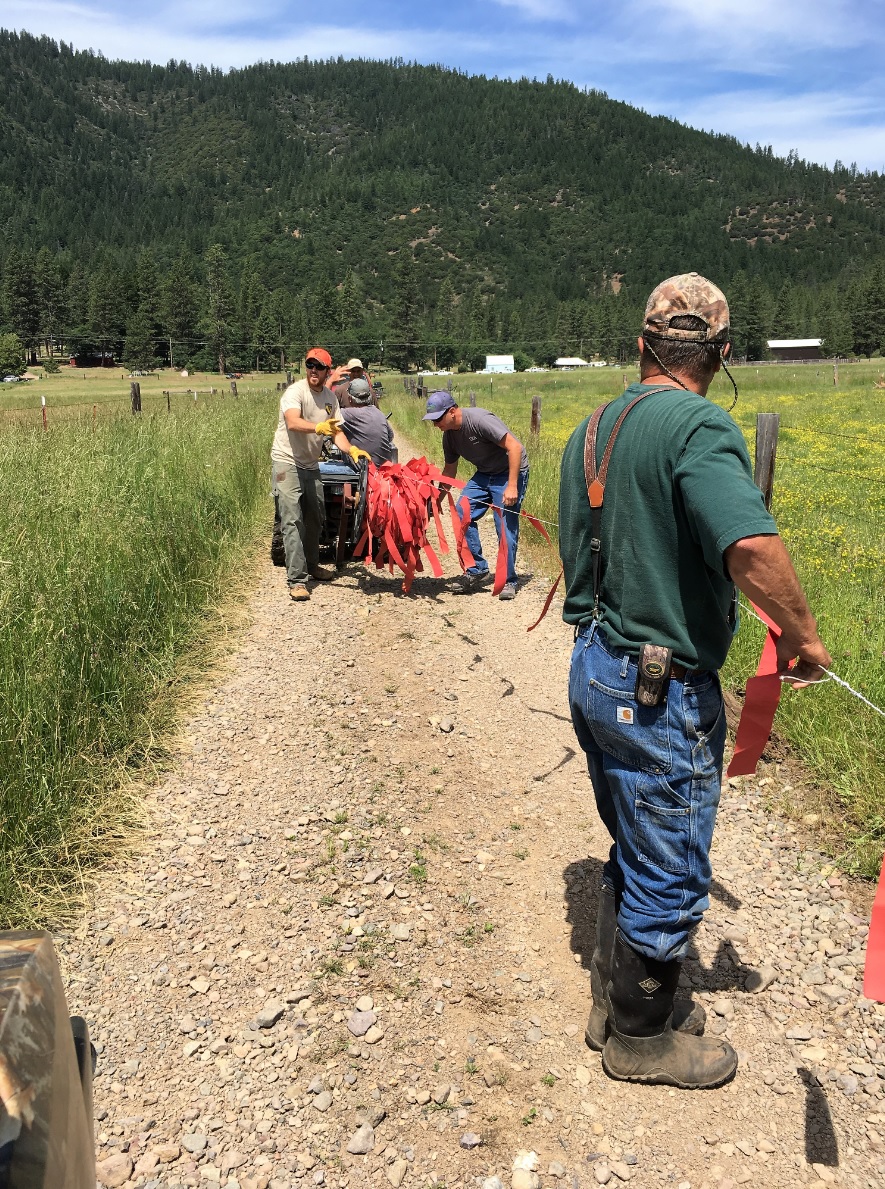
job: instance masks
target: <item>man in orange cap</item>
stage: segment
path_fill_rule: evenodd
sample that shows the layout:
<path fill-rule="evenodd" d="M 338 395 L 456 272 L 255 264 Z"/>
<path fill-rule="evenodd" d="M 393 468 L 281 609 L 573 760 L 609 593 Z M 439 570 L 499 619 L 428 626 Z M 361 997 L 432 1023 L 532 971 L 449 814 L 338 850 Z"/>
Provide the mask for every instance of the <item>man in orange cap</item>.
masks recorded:
<path fill-rule="evenodd" d="M 307 378 L 287 386 L 280 400 L 279 420 L 272 448 L 272 488 L 280 521 L 285 551 L 289 597 L 294 601 L 309 600 L 308 576 L 320 582 L 333 580 L 334 574 L 319 567 L 319 541 L 324 519 L 324 500 L 319 465 L 324 437 L 330 438 L 342 451 L 357 459 L 365 453 L 352 446 L 341 431 L 340 410 L 335 393 L 325 385 L 332 366 L 332 358 L 326 350 L 318 347 L 310 350 L 306 357 Z"/>

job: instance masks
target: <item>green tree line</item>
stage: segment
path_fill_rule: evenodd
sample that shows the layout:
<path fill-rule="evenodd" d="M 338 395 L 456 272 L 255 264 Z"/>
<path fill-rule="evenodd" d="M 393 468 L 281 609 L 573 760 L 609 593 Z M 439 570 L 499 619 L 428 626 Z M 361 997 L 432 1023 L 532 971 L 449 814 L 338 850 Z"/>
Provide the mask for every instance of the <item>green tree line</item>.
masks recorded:
<path fill-rule="evenodd" d="M 837 163 L 833 170 L 651 116 L 597 92 L 550 79 L 507 82 L 395 61 L 270 62 L 228 72 L 171 61 L 165 65 L 118 61 L 25 33 L 0 31 L 0 265 L 2 330 L 16 333 L 29 355 L 62 353 L 221 367 L 276 367 L 315 340 L 402 366 L 471 364 L 488 351 L 514 351 L 523 363 L 565 352 L 615 359 L 630 357 L 646 294 L 664 276 L 696 268 L 720 283 L 732 299 L 737 354 L 760 358 L 767 337 L 822 336 L 829 354 L 872 353 L 883 348 L 885 178 Z"/>
<path fill-rule="evenodd" d="M 214 245 L 198 260 L 183 253 L 164 271 L 150 249 L 141 249 L 131 270 L 108 259 L 94 272 L 43 247 L 34 256 L 11 248 L 0 272 L 0 334 L 14 335 L 21 363 L 72 356 L 81 361 L 124 361 L 133 369 L 148 370 L 161 365 L 216 370 L 279 370 L 318 342 L 330 347 L 337 360 L 356 351 L 371 361 L 402 367 L 482 367 L 486 353 L 513 352 L 519 367 L 550 363 L 557 355 L 575 354 L 615 361 L 633 358 L 643 308 L 627 294 L 609 292 L 558 303 L 540 297 L 511 298 L 505 293 L 484 293 L 478 282 L 459 293 L 448 276 L 438 287 L 432 304 L 422 298 L 415 259 L 405 254 L 395 275 L 393 295 L 385 308 L 367 302 L 360 277 L 349 269 L 337 284 L 330 282 L 304 290 L 296 286 L 269 288 L 254 263 L 246 261 L 237 274 L 222 246 Z M 776 291 L 740 270 L 726 287 L 731 309 L 734 350 L 737 358 L 764 359 L 768 338 L 821 337 L 826 355 L 871 355 L 885 350 L 885 267 L 876 265 L 850 272 L 842 281 L 814 290 L 785 281 Z M 8 340 L 3 358 L 10 367 Z"/>

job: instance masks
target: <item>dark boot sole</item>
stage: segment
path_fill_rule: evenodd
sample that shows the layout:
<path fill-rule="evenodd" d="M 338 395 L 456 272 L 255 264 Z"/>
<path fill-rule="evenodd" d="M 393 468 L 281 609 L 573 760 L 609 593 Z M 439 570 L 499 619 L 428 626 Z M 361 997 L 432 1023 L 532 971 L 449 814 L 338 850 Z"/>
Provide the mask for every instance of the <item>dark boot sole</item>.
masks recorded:
<path fill-rule="evenodd" d="M 677 1079 L 665 1071 L 653 1072 L 646 1074 L 637 1074 L 619 1073 L 612 1070 L 607 1063 L 603 1052 L 602 1066 L 608 1076 L 615 1080 L 642 1084 L 665 1085 L 684 1090 L 698 1090 L 719 1088 L 732 1080 L 737 1072 L 737 1064 L 725 1075 L 711 1081 L 686 1083 Z"/>

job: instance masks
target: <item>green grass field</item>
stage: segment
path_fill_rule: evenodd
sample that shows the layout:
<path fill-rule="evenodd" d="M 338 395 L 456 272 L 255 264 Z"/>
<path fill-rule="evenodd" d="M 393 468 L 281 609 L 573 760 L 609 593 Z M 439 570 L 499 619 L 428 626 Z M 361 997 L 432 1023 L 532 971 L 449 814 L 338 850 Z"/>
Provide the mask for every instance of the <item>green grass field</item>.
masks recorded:
<path fill-rule="evenodd" d="M 0 467 L 4 483 L 0 525 L 0 927 L 35 925 L 58 919 L 76 897 L 82 874 L 112 850 L 139 812 L 127 789 L 163 757 L 162 736 L 172 726 L 192 676 L 215 654 L 221 620 L 215 613 L 232 601 L 250 545 L 269 527 L 268 448 L 275 421 L 276 395 L 266 381 L 241 387 L 241 399 L 181 399 L 167 415 L 159 381 L 142 381 L 144 413 L 136 419 L 128 412 L 128 385 L 115 376 L 52 377 L 44 383 L 0 389 Z M 40 392 L 47 394 L 50 432 L 40 429 Z"/>
<path fill-rule="evenodd" d="M 0 781 L 2 785 L 0 924 L 31 925 L 58 917 L 75 894 L 83 873 L 111 851 L 138 811 L 126 788 L 163 755 L 162 736 L 173 723 L 191 676 L 212 656 L 212 612 L 229 595 L 245 550 L 268 526 L 267 457 L 275 420 L 277 376 L 243 378 L 233 399 L 229 382 L 210 375 L 141 378 L 143 415 L 130 416 L 128 379 L 112 371 L 64 371 L 58 375 L 0 388 L 0 456 L 6 497 L 0 508 Z M 881 706 L 885 701 L 885 573 L 882 532 L 885 503 L 885 392 L 875 388 L 876 364 L 842 365 L 837 389 L 829 366 L 737 368 L 742 397 L 735 413 L 752 447 L 756 411 L 777 411 L 783 417 L 773 506 L 833 653 L 835 671 Z M 843 865 L 873 875 L 885 837 L 880 789 L 885 778 L 885 722 L 841 690 L 830 685 L 784 697 L 777 727 L 818 782 L 844 845 Z M 601 401 L 617 394 L 636 371 L 610 368 L 584 373 L 456 377 L 456 396 L 465 404 L 472 389 L 479 403 L 496 410 L 529 446 L 533 467 L 527 509 L 556 522 L 559 458 L 573 427 Z M 439 461 L 441 436 L 420 421 L 424 403 L 404 394 L 401 377 L 385 375 L 386 409 L 413 446 Z M 736 688 L 753 672 L 763 630 L 746 616 L 725 675 Z M 528 438 L 532 394 L 544 400 L 540 441 Z M 554 549 L 536 548 L 535 561 L 552 575 L 559 568 Z M 41 430 L 40 395 L 47 399 L 49 433 Z M 718 382 L 711 397 L 726 404 L 731 391 Z M 172 389 L 170 412 L 162 390 Z"/>
<path fill-rule="evenodd" d="M 781 420 L 773 509 L 834 659 L 833 670 L 880 707 L 885 705 L 885 390 L 875 387 L 885 361 L 839 365 L 839 385 L 834 387 L 832 364 L 744 366 L 733 369 L 741 394 L 734 414 L 753 454 L 756 413 L 779 412 Z M 843 865 L 868 875 L 877 873 L 885 840 L 885 819 L 881 791 L 885 784 L 885 721 L 832 683 L 797 694 L 785 691 L 775 725 L 825 792 L 834 834 L 844 838 Z M 533 469 L 525 508 L 550 522 L 557 520 L 558 468 L 563 446 L 574 427 L 602 401 L 614 397 L 639 376 L 636 368 L 608 368 L 584 372 L 454 377 L 455 398 L 465 405 L 474 391 L 479 405 L 494 409 L 528 447 Z M 441 435 L 420 422 L 423 403 L 405 394 L 400 377 L 387 380 L 394 425 L 431 458 L 441 461 Z M 732 688 L 740 688 L 755 669 L 765 630 L 746 615 L 723 676 Z M 529 427 L 532 394 L 542 396 L 542 432 L 538 443 L 530 440 Z M 727 408 L 732 391 L 725 377 L 717 377 L 709 397 Z M 536 556 L 552 575 L 559 569 L 554 550 Z M 536 535 L 526 527 L 525 540 Z"/>

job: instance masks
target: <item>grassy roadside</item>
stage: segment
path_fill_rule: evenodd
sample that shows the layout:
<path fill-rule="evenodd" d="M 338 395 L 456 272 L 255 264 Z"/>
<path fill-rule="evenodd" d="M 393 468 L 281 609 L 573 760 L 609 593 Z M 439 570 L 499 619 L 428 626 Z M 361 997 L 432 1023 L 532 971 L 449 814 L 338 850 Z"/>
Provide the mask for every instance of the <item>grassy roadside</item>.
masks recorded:
<path fill-rule="evenodd" d="M 224 610 L 245 571 L 260 528 L 267 524 L 267 458 L 276 398 L 267 395 L 172 414 L 105 417 L 92 429 L 91 417 L 63 421 L 48 432 L 7 425 L 0 430 L 0 460 L 5 490 L 0 515 L 0 782 L 2 788 L 0 916 L 2 927 L 42 924 L 63 916 L 78 896 L 84 873 L 117 847 L 139 814 L 128 789 L 163 756 L 163 736 L 174 724 L 184 691 L 216 654 Z"/>
<path fill-rule="evenodd" d="M 885 704 L 885 390 L 874 387 L 883 370 L 881 360 L 839 365 L 838 386 L 834 385 L 832 364 L 735 368 L 741 399 L 733 414 L 753 452 L 756 412 L 780 412 L 781 428 L 773 509 L 834 659 L 833 670 L 880 707 Z M 880 792 L 885 782 L 885 721 L 832 682 L 800 694 L 785 692 L 776 722 L 776 731 L 792 745 L 796 758 L 815 781 L 824 826 L 844 868 L 863 875 L 877 874 L 885 841 L 885 813 Z M 557 521 L 559 462 L 564 444 L 575 426 L 601 402 L 614 397 L 638 376 L 634 368 L 605 368 L 583 373 L 453 377 L 456 400 L 467 405 L 471 389 L 479 404 L 497 412 L 529 449 L 533 473 L 525 507 L 546 520 Z M 413 447 L 439 462 L 441 437 L 420 424 L 423 403 L 405 394 L 400 378 L 392 377 L 384 382 L 389 394 L 386 407 Z M 738 691 L 755 669 L 765 630 L 746 614 L 722 676 L 729 687 Z M 529 529 L 524 535 L 539 570 L 558 573 L 556 552 L 532 543 Z M 542 395 L 543 426 L 540 441 L 532 442 L 528 429 L 532 394 Z M 725 408 L 730 402 L 730 385 L 718 377 L 709 396 Z"/>

